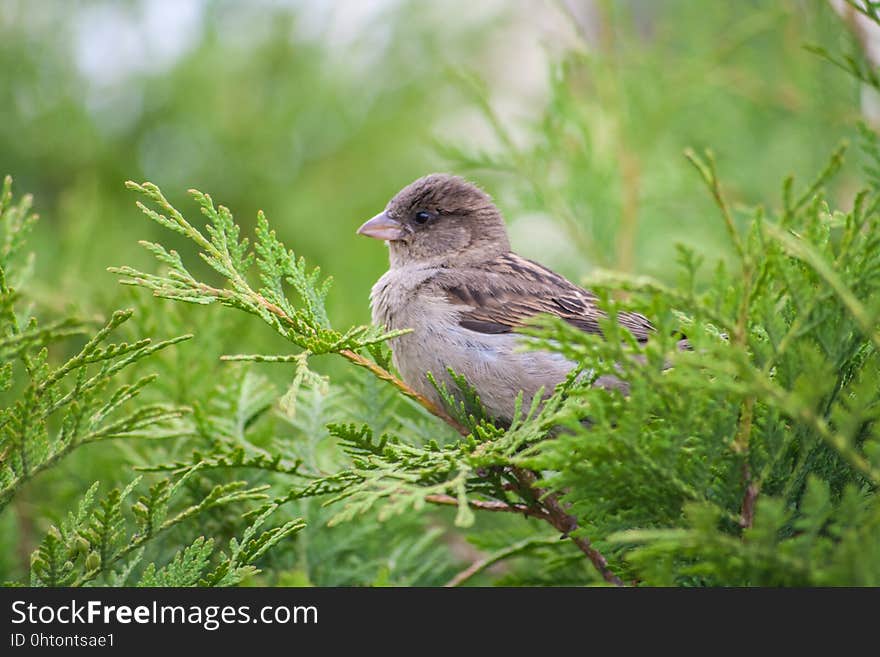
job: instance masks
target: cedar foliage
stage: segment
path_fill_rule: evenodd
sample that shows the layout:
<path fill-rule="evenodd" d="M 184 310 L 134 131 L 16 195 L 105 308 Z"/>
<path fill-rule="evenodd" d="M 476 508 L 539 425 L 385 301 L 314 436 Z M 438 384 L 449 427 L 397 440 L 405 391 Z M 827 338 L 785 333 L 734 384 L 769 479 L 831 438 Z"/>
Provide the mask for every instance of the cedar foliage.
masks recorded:
<path fill-rule="evenodd" d="M 0 253 L 0 305 L 2 309 L 2 389 L 8 398 L 0 418 L 0 511 L 7 506 L 26 484 L 78 448 L 108 440 L 161 440 L 187 433 L 183 419 L 190 409 L 162 404 L 136 404 L 143 389 L 154 381 L 155 374 L 144 375 L 131 382 L 119 381 L 122 371 L 191 336 L 186 335 L 155 343 L 147 338 L 129 342 L 109 342 L 115 330 L 131 318 L 132 310 L 118 311 L 97 331 L 75 317 L 57 319 L 43 326 L 21 309 L 22 257 L 27 232 L 36 220 L 28 195 L 13 203 L 12 179 L 6 176 L 0 196 L 0 223 L 3 247 Z M 131 576 L 143 558 L 145 545 L 169 530 L 211 509 L 265 499 L 264 486 L 250 486 L 243 480 L 214 485 L 202 498 L 176 509 L 176 494 L 202 466 L 195 466 L 171 478 L 161 479 L 136 496 L 140 476 L 122 489 L 115 488 L 99 497 L 99 481 L 89 487 L 73 512 L 49 527 L 30 559 L 30 586 L 79 586 L 96 581 L 116 585 L 231 585 L 256 571 L 251 563 L 277 542 L 303 527 L 297 520 L 257 533 L 272 510 L 271 506 L 229 544 L 229 553 L 216 553 L 213 540 L 201 536 L 179 551 L 167 565 L 147 564 L 139 578 Z M 57 368 L 49 365 L 49 349 L 71 336 L 87 336 L 84 346 Z"/>
<path fill-rule="evenodd" d="M 594 282 L 608 315 L 604 340 L 548 318 L 527 331 L 532 347 L 555 351 L 593 370 L 592 377 L 615 373 L 631 383 L 630 395 L 592 387 L 573 372 L 542 407 L 522 408 L 510 429 L 499 428 L 479 413 L 479 400 L 461 377 L 458 391 L 443 390 L 447 408 L 439 409 L 408 393 L 464 435 L 459 441 L 415 440 L 402 421 L 377 436 L 368 423 L 333 423 L 327 428 L 351 461 L 333 473 L 298 472 L 312 481 L 293 486 L 273 505 L 320 495 L 334 511 L 331 526 L 378 508 L 379 520 L 433 503 L 457 505 L 455 524 L 469 527 L 480 509 L 530 515 L 573 538 L 607 580 L 652 584 L 701 583 L 715 585 L 872 585 L 880 581 L 878 554 L 880 454 L 876 422 L 880 399 L 880 336 L 876 319 L 880 313 L 880 188 L 861 191 L 849 213 L 830 209 L 821 190 L 843 161 L 840 148 L 816 179 L 799 190 L 792 179 L 785 180 L 778 212 L 755 208 L 743 230 L 732 218 L 711 155 L 686 154 L 715 199 L 738 258 L 733 268 L 717 262 L 711 285 L 699 290 L 695 282 L 703 258 L 682 247 L 679 284 L 670 288 L 650 279 L 605 277 Z M 194 278 L 178 254 L 151 243 L 143 244 L 168 268 L 158 275 L 118 267 L 124 283 L 146 287 L 156 296 L 200 304 L 219 303 L 256 315 L 300 349 L 295 355 L 238 355 L 233 360 L 297 363 L 292 393 L 320 377 L 309 369 L 310 355 L 337 353 L 407 393 L 388 368 L 387 352 L 378 346 L 394 337 L 363 325 L 339 331 L 330 327 L 323 305 L 328 283 L 280 244 L 261 213 L 252 254 L 228 211 L 200 192 L 191 192 L 210 222 L 202 233 L 183 217 L 152 184 L 128 185 L 158 207 L 139 206 L 149 218 L 192 239 L 202 250 L 200 256 L 227 280 L 221 287 Z M 616 325 L 612 289 L 632 292 L 629 304 L 656 319 L 658 332 L 644 347 Z M 281 454 L 246 461 L 239 451 L 212 457 L 211 465 L 277 470 Z M 677 351 L 678 330 L 685 331 L 694 350 Z M 200 454 L 168 468 L 199 467 L 205 462 Z M 611 568 L 595 560 L 590 541 L 603 552 Z M 561 510 L 573 522 L 565 529 L 554 516 Z M 880 158 L 874 141 L 864 143 L 871 157 Z M 285 294 L 285 284 L 298 295 L 298 303 Z"/>
<path fill-rule="evenodd" d="M 53 517 L 30 561 L 29 584 L 227 585 L 253 581 L 289 584 L 464 584 L 500 563 L 515 564 L 491 581 L 501 584 L 775 585 L 880 585 L 880 438 L 877 427 L 880 391 L 880 225 L 880 139 L 864 125 L 858 147 L 866 162 L 862 188 L 848 209 L 838 207 L 826 190 L 845 162 L 841 146 L 812 181 L 784 180 L 774 207 L 746 208 L 730 203 L 711 152 L 685 154 L 693 167 L 692 191 L 704 185 L 734 255 L 725 261 L 678 245 L 675 282 L 598 271 L 587 281 L 609 314 L 604 341 L 545 318 L 526 331 L 532 346 L 558 351 L 598 376 L 612 372 L 630 382 L 630 395 L 591 387 L 574 372 L 542 407 L 522 408 L 511 428 L 494 426 L 465 380 L 443 393 L 445 408 L 435 408 L 407 388 L 391 371 L 388 344 L 397 335 L 372 326 L 335 326 L 326 307 L 331 282 L 280 241 L 261 212 L 249 240 L 230 212 L 199 191 L 191 194 L 208 223 L 203 230 L 173 206 L 156 185 L 129 183 L 142 212 L 171 238 L 143 244 L 160 268 L 117 267 L 123 281 L 175 302 L 226 307 L 214 314 L 221 331 L 242 325 L 227 307 L 266 324 L 281 340 L 281 353 L 227 355 L 220 384 L 206 385 L 198 355 L 185 356 L 195 367 L 174 367 L 168 357 L 188 335 L 156 343 L 139 338 L 109 342 L 131 325 L 190 326 L 175 309 L 144 300 L 99 326 L 72 317 L 38 325 L 18 291 L 28 268 L 21 249 L 32 220 L 26 199 L 14 205 L 8 180 L 2 195 L 3 248 L 0 259 L 3 338 L 0 510 L 26 495 L 29 483 L 79 449 L 104 441 L 144 443 L 130 458 L 143 475 L 100 495 L 99 483 L 88 487 L 73 511 Z M 495 152 L 444 147 L 459 169 L 512 172 L 528 185 L 528 205 L 555 218 L 583 254 L 602 266 L 611 249 L 599 218 L 610 207 L 611 165 L 585 183 L 578 174 L 597 171 L 591 148 L 598 138 L 576 83 L 586 58 L 573 52 L 554 72 L 550 101 L 535 145 L 519 147 L 477 83 L 464 79 L 498 138 Z M 456 576 L 440 537 L 480 525 L 468 538 L 483 554 Z M 659 331 L 642 347 L 614 325 L 614 313 L 623 306 L 649 315 Z M 861 59 L 813 49 L 876 89 L 878 77 Z M 314 366 L 321 356 L 338 356 L 356 371 L 345 381 Z M 280 395 L 263 368 L 289 369 L 290 387 Z M 694 348 L 687 353 L 675 348 L 682 331 Z M 177 395 L 161 387 L 171 377 L 180 381 Z M 196 339 L 208 340 L 212 327 L 199 324 Z M 180 246 L 187 241 L 199 251 L 200 262 Z"/>

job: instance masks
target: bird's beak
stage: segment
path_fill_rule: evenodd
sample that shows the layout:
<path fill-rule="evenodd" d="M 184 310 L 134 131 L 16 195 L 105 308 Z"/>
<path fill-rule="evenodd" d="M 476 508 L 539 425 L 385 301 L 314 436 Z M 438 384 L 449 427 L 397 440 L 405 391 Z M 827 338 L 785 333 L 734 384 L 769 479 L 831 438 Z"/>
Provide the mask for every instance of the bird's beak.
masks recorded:
<path fill-rule="evenodd" d="M 400 240 L 405 234 L 403 226 L 398 222 L 390 218 L 386 213 L 382 212 L 364 223 L 357 231 L 356 233 L 377 239 L 389 241 L 393 241 Z"/>

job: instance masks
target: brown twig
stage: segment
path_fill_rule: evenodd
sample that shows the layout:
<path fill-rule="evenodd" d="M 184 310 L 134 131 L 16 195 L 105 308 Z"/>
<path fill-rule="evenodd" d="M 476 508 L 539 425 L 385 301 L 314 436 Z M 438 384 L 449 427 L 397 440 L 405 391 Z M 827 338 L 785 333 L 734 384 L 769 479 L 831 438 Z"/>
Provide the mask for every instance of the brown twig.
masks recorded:
<path fill-rule="evenodd" d="M 502 512 L 517 513 L 536 518 L 547 520 L 549 516 L 548 512 L 543 508 L 537 507 L 533 507 L 523 504 L 509 504 L 498 501 L 469 500 L 468 504 L 471 508 L 481 510 L 493 512 Z M 439 494 L 426 495 L 425 501 L 440 505 L 459 506 L 459 499 L 449 495 Z"/>
<path fill-rule="evenodd" d="M 741 505 L 741 514 L 740 523 L 742 527 L 747 528 L 752 526 L 755 505 L 759 490 L 758 484 L 753 481 L 751 469 L 749 463 L 749 453 L 750 435 L 752 431 L 755 396 L 749 396 L 743 403 L 737 433 L 734 442 L 734 450 L 743 455 L 742 478 L 745 488 L 744 496 Z"/>
<path fill-rule="evenodd" d="M 487 568 L 496 561 L 486 558 L 474 562 L 469 566 L 455 575 L 446 583 L 442 586 L 451 588 L 459 586 L 466 581 L 470 579 Z"/>
<path fill-rule="evenodd" d="M 623 581 L 612 572 L 604 555 L 592 545 L 587 537 L 570 535 L 578 526 L 577 518 L 567 513 L 555 496 L 537 487 L 535 483 L 537 478 L 534 473 L 526 469 L 514 467 L 512 471 L 517 480 L 526 488 L 529 493 L 536 495 L 548 515 L 547 521 L 555 528 L 568 538 L 586 555 L 605 581 L 616 586 L 623 586 Z"/>
<path fill-rule="evenodd" d="M 404 382 L 387 370 L 383 368 L 373 361 L 351 350 L 345 349 L 338 353 L 354 364 L 367 369 L 378 378 L 391 384 L 403 394 L 417 402 L 430 413 L 443 420 L 462 435 L 469 435 L 469 430 L 427 398 L 408 386 Z"/>
<path fill-rule="evenodd" d="M 759 491 L 759 486 L 752 480 L 749 463 L 745 462 L 743 466 L 743 479 L 746 484 L 746 488 L 741 505 L 740 522 L 740 526 L 744 528 L 750 528 L 753 523 L 755 506 Z"/>

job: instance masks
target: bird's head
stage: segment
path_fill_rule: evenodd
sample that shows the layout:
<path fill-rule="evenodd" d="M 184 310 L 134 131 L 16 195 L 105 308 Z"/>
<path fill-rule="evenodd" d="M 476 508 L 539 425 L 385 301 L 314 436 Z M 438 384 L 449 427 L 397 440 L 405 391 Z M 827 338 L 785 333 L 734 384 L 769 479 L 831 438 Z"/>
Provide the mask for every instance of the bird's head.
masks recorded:
<path fill-rule="evenodd" d="M 439 265 L 460 264 L 483 261 L 510 250 L 504 222 L 500 212 L 486 193 L 473 184 L 458 176 L 435 173 L 418 179 L 401 190 L 389 202 L 384 211 L 363 224 L 356 232 L 366 236 L 387 241 L 389 245 L 391 266 L 396 267 L 411 263 Z"/>

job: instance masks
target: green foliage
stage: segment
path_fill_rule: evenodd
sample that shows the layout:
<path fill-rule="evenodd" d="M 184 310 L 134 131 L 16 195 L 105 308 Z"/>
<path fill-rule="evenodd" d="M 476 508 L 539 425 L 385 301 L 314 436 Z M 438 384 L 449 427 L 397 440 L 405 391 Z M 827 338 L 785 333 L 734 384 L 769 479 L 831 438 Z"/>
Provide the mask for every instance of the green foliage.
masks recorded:
<path fill-rule="evenodd" d="M 876 586 L 880 578 L 878 552 L 878 524 L 876 500 L 849 485 L 834 503 L 828 484 L 816 478 L 810 478 L 797 508 L 787 508 L 782 499 L 770 497 L 758 499 L 754 525 L 744 530 L 739 538 L 718 531 L 719 518 L 714 508 L 696 505 L 685 507 L 686 526 L 678 529 L 630 530 L 611 537 L 612 542 L 645 545 L 631 552 L 629 559 L 650 584 L 674 585 L 683 581 L 722 583 L 727 586 Z"/>
<path fill-rule="evenodd" d="M 297 542 L 286 542 L 264 556 L 265 572 L 244 581 L 288 585 L 340 585 L 439 584 L 452 575 L 448 554 L 439 540 L 440 530 L 426 527 L 428 519 L 361 517 L 338 528 L 334 527 L 332 510 L 293 495 L 279 496 L 295 481 L 303 482 L 296 490 L 314 481 L 320 473 L 337 466 L 341 455 L 334 442 L 333 424 L 329 430 L 326 424 L 335 418 L 368 418 L 378 431 L 388 422 L 395 423 L 397 396 L 367 380 L 345 389 L 302 388 L 297 395 L 297 412 L 291 415 L 276 386 L 244 364 L 227 364 L 225 381 L 217 384 L 205 402 L 194 405 L 194 437 L 163 458 L 153 453 L 151 461 L 137 467 L 140 471 L 183 474 L 196 467 L 201 474 L 211 473 L 216 481 L 227 481 L 230 472 L 240 472 L 254 485 L 271 485 L 277 495 L 245 514 L 251 521 L 268 514 L 306 520 L 306 526 L 298 532 Z M 399 536 L 392 550 L 388 548 L 388 533 Z M 386 418 L 375 414 L 388 412 Z"/>
<path fill-rule="evenodd" d="M 589 386 L 576 369 L 541 408 L 536 405 L 504 431 L 483 417 L 474 391 L 458 378 L 463 403 L 442 389 L 448 413 L 467 435 L 459 442 L 412 444 L 399 429 L 377 437 L 368 424 L 335 423 L 327 428 L 351 460 L 349 466 L 328 475 L 305 474 L 314 480 L 273 501 L 273 506 L 318 495 L 340 510 L 328 521 L 331 526 L 378 508 L 380 520 L 437 502 L 457 505 L 456 525 L 467 527 L 474 523 L 474 508 L 527 513 L 551 522 L 546 492 L 558 494 L 578 523 L 573 536 L 608 536 L 621 573 L 650 582 L 650 574 L 639 569 L 650 558 L 626 558 L 632 543 L 655 536 L 632 527 L 675 527 L 697 503 L 711 510 L 718 541 L 748 541 L 759 532 L 769 509 L 778 509 L 775 530 L 760 535 L 783 541 L 806 522 L 796 511 L 803 499 L 805 478 L 821 476 L 829 490 L 871 489 L 880 482 L 875 424 L 878 402 L 877 308 L 860 301 L 880 298 L 879 216 L 876 192 L 865 190 L 850 213 L 831 213 L 819 190 L 841 165 L 838 151 L 820 176 L 795 198 L 787 182 L 784 205 L 775 219 L 756 208 L 750 227 L 741 235 L 723 196 L 712 161 L 689 156 L 715 198 L 740 261 L 739 271 L 717 266 L 711 287 L 697 291 L 694 281 L 701 259 L 683 248 L 682 288 L 672 291 L 653 281 L 624 279 L 597 283 L 609 313 L 604 340 L 557 321 L 530 329 L 532 346 L 557 351 L 576 363 L 591 363 L 592 377 L 613 373 L 631 383 L 629 396 Z M 366 344 L 324 340 L 324 347 L 306 340 L 330 330 L 316 322 L 315 301 L 327 290 L 311 290 L 318 278 L 288 280 L 303 302 L 294 306 L 263 269 L 265 287 L 256 292 L 245 283 L 252 257 L 244 246 L 234 253 L 217 240 L 210 244 L 226 265 L 214 268 L 228 279 L 226 288 L 210 287 L 190 277 L 180 260 L 151 245 L 160 260 L 175 267 L 164 277 L 121 269 L 128 282 L 144 285 L 159 295 L 197 301 L 220 301 L 260 317 L 296 345 L 322 351 L 365 348 Z M 604 291 L 613 287 L 639 292 L 658 323 L 658 336 L 643 349 L 613 321 L 617 306 Z M 240 450 L 214 467 L 249 467 L 278 472 L 278 457 L 247 460 Z M 256 253 L 287 253 L 287 262 L 305 268 L 263 228 L 257 233 Z M 230 218 L 203 205 L 214 222 L 213 235 L 236 233 Z M 725 583 L 724 573 L 713 572 L 708 551 L 697 568 L 707 582 Z M 171 206 L 163 208 L 202 246 L 209 244 Z M 675 329 L 684 324 L 694 351 L 676 351 Z M 780 567 L 770 570 L 777 579 L 760 578 L 742 583 L 788 583 L 793 575 Z M 837 536 L 862 517 L 835 519 Z M 524 470 L 544 473 L 534 488 L 521 475 Z M 136 188 L 162 203 L 163 196 L 147 185 Z M 370 370 L 384 380 L 391 376 L 374 363 Z M 269 294 L 280 312 L 264 311 Z M 168 224 L 164 217 L 142 207 L 150 218 Z M 683 581 L 692 574 L 687 563 L 680 572 Z M 374 334 L 371 344 L 394 336 Z M 360 327 L 343 335 L 367 335 Z M 674 534 L 663 534 L 667 551 Z"/>
<path fill-rule="evenodd" d="M 153 563 L 148 565 L 137 585 L 142 586 L 231 586 L 236 585 L 260 572 L 252 564 L 278 544 L 303 528 L 306 524 L 300 520 L 295 520 L 259 533 L 259 529 L 274 509 L 262 514 L 245 529 L 240 539 L 230 539 L 229 554 L 221 553 L 219 562 L 211 569 L 214 550 L 213 540 L 200 537 L 173 558 L 172 562 L 158 570 Z"/>
<path fill-rule="evenodd" d="M 264 499 L 263 488 L 248 488 L 243 481 L 216 486 L 198 503 L 169 516 L 170 501 L 195 471 L 194 467 L 175 481 L 162 480 L 152 486 L 127 509 L 134 522 L 127 520 L 123 507 L 141 479 L 136 479 L 123 490 L 114 489 L 102 499 L 96 501 L 97 482 L 87 491 L 74 513 L 70 513 L 60 525 L 51 527 L 31 557 L 31 586 L 80 586 L 102 577 L 106 583 L 117 585 L 131 584 L 130 576 L 143 557 L 144 545 L 162 533 L 209 509 L 250 500 Z M 261 518 L 244 532 L 242 542 L 247 543 L 247 550 L 233 542 L 229 558 L 222 554 L 215 575 L 205 576 L 213 550 L 213 541 L 200 537 L 160 569 L 152 562 L 145 567 L 138 584 L 155 586 L 230 585 L 255 572 L 250 563 L 280 539 L 302 527 L 301 523 L 289 523 L 255 538 L 253 534 L 265 518 Z"/>
<path fill-rule="evenodd" d="M 11 204 L 11 179 L 7 177 L 0 202 L 4 247 L 0 264 L 0 304 L 2 308 L 3 390 L 11 396 L 11 390 L 20 390 L 18 397 L 3 409 L 0 418 L 0 452 L 3 456 L 0 474 L 0 509 L 7 504 L 18 488 L 71 451 L 86 444 L 117 438 L 161 438 L 179 433 L 173 424 L 187 410 L 162 404 L 147 404 L 131 409 L 131 403 L 154 377 L 145 375 L 131 383 L 116 383 L 120 371 L 155 353 L 192 336 L 183 336 L 153 344 L 149 338 L 133 342 L 107 343 L 110 334 L 131 317 L 131 311 L 117 311 L 106 324 L 92 336 L 78 352 L 56 368 L 48 363 L 48 348 L 68 336 L 85 333 L 88 325 L 74 318 L 64 318 L 41 328 L 35 318 L 21 318 L 16 305 L 21 295 L 11 284 L 18 276 L 15 265 L 20 256 L 24 235 L 36 218 L 29 214 L 30 199 L 26 197 L 16 205 Z"/>
<path fill-rule="evenodd" d="M 64 339 L 88 333 L 88 323 L 69 317 L 41 327 L 33 316 L 23 321 L 16 305 L 23 297 L 18 288 L 25 283 L 16 266 L 22 259 L 25 233 L 37 218 L 29 212 L 30 197 L 12 203 L 11 179 L 6 177 L 0 199 L 3 250 L 0 254 L 0 301 L 2 328 L 3 391 L 7 402 L 0 414 L 0 511 L 13 502 L 26 483 L 80 447 L 113 439 L 166 439 L 189 434 L 184 418 L 190 409 L 146 402 L 132 408 L 143 389 L 155 380 L 155 375 L 142 376 L 130 382 L 119 381 L 126 368 L 192 336 L 186 335 L 153 344 L 150 339 L 116 343 L 108 342 L 110 335 L 132 317 L 132 311 L 118 311 L 69 358 L 56 368 L 49 364 L 49 349 Z M 194 503 L 172 513 L 171 501 L 201 466 L 187 468 L 178 478 L 158 480 L 129 507 L 128 501 L 141 481 L 138 477 L 122 489 L 115 488 L 98 500 L 98 481 L 89 487 L 73 511 L 60 524 L 51 526 L 30 557 L 30 584 L 34 586 L 81 586 L 101 578 L 106 583 L 125 584 L 144 556 L 144 547 L 163 533 L 209 510 L 245 502 L 265 499 L 265 486 L 250 487 L 242 480 L 215 485 Z M 139 582 L 145 585 L 232 585 L 257 572 L 252 563 L 283 539 L 302 528 L 302 521 L 291 521 L 257 535 L 257 531 L 271 512 L 271 508 L 245 529 L 240 540 L 231 539 L 229 557 L 221 553 L 209 574 L 214 541 L 201 537 L 176 555 L 164 568 L 148 563 Z M 254 405 L 245 399 L 248 408 L 228 408 L 235 423 Z"/>
<path fill-rule="evenodd" d="M 822 176 L 796 201 L 786 200 L 777 216 L 768 218 L 757 208 L 744 235 L 728 222 L 740 260 L 738 269 L 716 268 L 712 284 L 697 292 L 693 283 L 699 261 L 693 252 L 683 251 L 683 287 L 669 291 L 653 280 L 602 278 L 601 287 L 639 291 L 643 310 L 658 320 L 658 337 L 640 351 L 645 362 L 634 359 L 626 340 L 599 341 L 557 324 L 540 338 L 546 348 L 555 348 L 572 359 L 603 363 L 598 372 L 616 372 L 632 384 L 628 398 L 588 388 L 574 388 L 569 397 L 581 401 L 559 417 L 572 431 L 529 447 L 522 465 L 546 472 L 546 486 L 560 491 L 595 534 L 606 536 L 633 578 L 650 584 L 701 583 L 743 585 L 876 584 L 875 569 L 837 561 L 875 558 L 873 529 L 866 519 L 877 512 L 876 486 L 880 483 L 877 424 L 880 359 L 877 327 L 880 268 L 876 188 L 860 194 L 851 212 L 831 212 L 818 189 L 837 167 L 838 153 Z M 711 162 L 694 160 L 710 189 L 718 194 L 722 216 L 729 217 Z M 676 352 L 674 331 L 683 323 L 694 351 Z M 578 427 L 584 412 L 592 420 L 588 431 Z M 830 555 L 839 547 L 850 556 Z M 685 520 L 689 529 L 674 529 Z"/>
<path fill-rule="evenodd" d="M 828 152 L 854 129 L 858 84 L 876 87 L 877 74 L 827 3 L 721 3 L 710 13 L 693 1 L 598 3 L 588 23 L 572 20 L 573 46 L 553 55 L 545 101 L 525 120 L 511 117 L 495 63 L 512 36 L 505 24 L 471 20 L 447 4 L 402 3 L 372 24 L 346 46 L 309 31 L 294 9 L 210 2 L 181 55 L 107 81 L 82 72 L 81 28 L 108 13 L 132 27 L 146 5 L 99 2 L 51 8 L 13 0 L 0 17 L 0 140 L 1 165 L 38 192 L 43 220 L 34 226 L 28 206 L 3 191 L 2 290 L 0 474 L 0 579 L 39 584 L 244 585 L 578 585 L 603 582 L 652 585 L 857 585 L 878 583 L 877 278 L 878 137 L 870 126 L 859 129 L 859 150 Z M 587 280 L 612 316 L 618 307 L 643 311 L 658 325 L 656 338 L 642 348 L 608 322 L 606 343 L 550 321 L 528 329 L 534 345 L 557 350 L 583 365 L 542 407 L 522 408 L 512 427 L 494 427 L 466 380 L 441 391 L 445 409 L 426 408 L 392 373 L 386 333 L 365 325 L 368 287 L 387 265 L 386 255 L 353 237 L 354 228 L 409 179 L 444 168 L 483 182 L 505 212 L 515 248 L 576 279 L 597 266 Z M 168 191 L 194 186 L 219 192 L 244 223 L 204 194 L 192 193 L 208 224 L 202 229 L 175 210 L 183 200 L 147 183 L 134 186 L 151 221 L 132 225 L 123 178 L 152 179 Z M 630 396 L 589 387 L 589 378 L 612 373 L 630 382 Z M 115 261 L 126 281 L 153 291 L 154 299 L 114 284 L 103 269 Z M 21 245 L 28 233 L 41 265 L 35 272 Z M 142 336 L 190 336 L 187 342 L 145 343 Z M 444 71 L 461 68 L 457 94 Z M 433 133 L 439 155 L 420 147 Z M 838 66 L 804 52 L 805 43 Z M 676 348 L 683 331 L 694 350 Z M 471 130 L 476 113 L 489 130 Z M 131 231 L 147 239 L 139 253 Z"/>
<path fill-rule="evenodd" d="M 796 195 L 791 179 L 785 182 L 781 209 L 771 217 L 761 208 L 740 212 L 751 218 L 743 229 L 725 199 L 711 155 L 686 154 L 714 197 L 738 262 L 732 270 L 719 262 L 708 286 L 696 284 L 703 258 L 682 246 L 680 286 L 671 289 L 647 278 L 605 277 L 594 284 L 608 313 L 603 339 L 561 322 L 545 321 L 527 331 L 531 346 L 558 352 L 592 372 L 587 381 L 578 367 L 545 404 L 522 411 L 508 431 L 491 424 L 468 383 L 457 376 L 458 394 L 442 389 L 447 420 L 466 436 L 459 441 L 413 443 L 401 423 L 378 436 L 367 423 L 334 423 L 327 427 L 351 462 L 331 474 L 306 473 L 313 480 L 274 500 L 274 506 L 319 495 L 337 509 L 330 526 L 378 509 L 379 521 L 436 503 L 457 506 L 456 525 L 471 527 L 477 508 L 531 515 L 570 535 L 608 582 L 618 579 L 598 563 L 590 536 L 611 556 L 614 571 L 626 580 L 657 584 L 699 581 L 710 584 L 870 584 L 875 570 L 836 560 L 827 566 L 828 552 L 839 545 L 852 558 L 871 552 L 877 504 L 873 491 L 880 481 L 880 449 L 875 424 L 880 406 L 880 334 L 877 329 L 880 292 L 880 189 L 865 189 L 849 212 L 831 211 L 821 190 L 842 164 L 841 148 L 814 181 Z M 146 245 L 171 271 L 156 276 L 120 267 L 124 282 L 148 287 L 157 295 L 197 303 L 221 302 L 259 317 L 306 353 L 338 353 L 401 389 L 406 388 L 378 363 L 349 355 L 395 337 L 362 327 L 334 332 L 321 311 L 326 285 L 278 241 L 260 216 L 252 254 L 225 209 L 216 212 L 208 196 L 192 192 L 210 221 L 207 240 L 149 183 L 132 187 L 160 205 L 167 215 L 140 206 L 149 218 L 194 240 L 203 250 L 201 255 L 226 281 L 222 288 L 194 279 L 176 254 Z M 618 305 L 609 294 L 619 288 L 636 294 L 632 302 L 657 321 L 657 336 L 643 347 L 613 321 Z M 590 386 L 596 376 L 617 375 L 630 383 L 629 395 Z M 256 291 L 246 283 L 252 262 L 256 262 L 264 285 Z M 225 463 L 277 471 L 275 459 L 263 464 L 241 459 Z M 500 549 L 500 555 L 517 554 L 533 544 L 526 539 Z M 678 350 L 678 329 L 687 332 L 691 350 Z M 281 282 L 289 284 L 302 303 L 288 302 Z M 739 549 L 736 572 L 727 565 L 733 549 Z M 653 563 L 657 555 L 667 555 L 660 576 Z M 267 357 L 271 363 L 299 358 Z M 769 553 L 772 563 L 758 563 Z"/>

